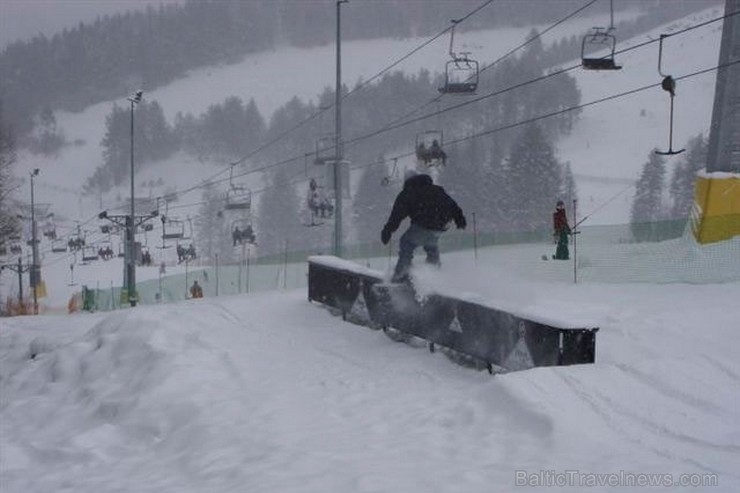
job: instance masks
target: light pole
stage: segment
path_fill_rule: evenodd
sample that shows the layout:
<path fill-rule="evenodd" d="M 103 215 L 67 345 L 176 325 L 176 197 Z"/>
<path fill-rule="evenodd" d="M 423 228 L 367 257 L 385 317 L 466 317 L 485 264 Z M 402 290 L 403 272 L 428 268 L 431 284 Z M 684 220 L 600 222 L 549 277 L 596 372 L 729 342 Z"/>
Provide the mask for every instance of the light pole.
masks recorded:
<path fill-rule="evenodd" d="M 37 232 L 35 217 L 34 183 L 34 179 L 39 173 L 39 169 L 37 168 L 30 172 L 31 196 L 31 216 L 32 238 L 32 264 L 30 272 L 30 284 L 33 292 L 34 314 L 38 316 L 38 302 L 37 289 L 40 282 L 40 269 L 38 265 L 38 255 Z"/>
<path fill-rule="evenodd" d="M 335 231 L 334 256 L 341 257 L 342 251 L 342 218 L 343 214 L 342 179 L 343 144 L 342 137 L 342 112 L 341 103 L 342 99 L 341 90 L 341 4 L 348 3 L 348 0 L 337 0 L 336 5 L 336 72 L 335 95 L 335 136 L 336 140 L 335 145 L 336 154 L 334 164 L 335 206 Z"/>
<path fill-rule="evenodd" d="M 132 307 L 136 306 L 137 302 L 135 270 L 136 266 L 135 251 L 135 204 L 134 181 L 134 106 L 142 101 L 143 91 L 141 89 L 127 98 L 130 103 L 130 210 L 130 215 L 126 224 L 127 228 L 127 249 L 124 278 L 126 282 L 129 303 Z"/>

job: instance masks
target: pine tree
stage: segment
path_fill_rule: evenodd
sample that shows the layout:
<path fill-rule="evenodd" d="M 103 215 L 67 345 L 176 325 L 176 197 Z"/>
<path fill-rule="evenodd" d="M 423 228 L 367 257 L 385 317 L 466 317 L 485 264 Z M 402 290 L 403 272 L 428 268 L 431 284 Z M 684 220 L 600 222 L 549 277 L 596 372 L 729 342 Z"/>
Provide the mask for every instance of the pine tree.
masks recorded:
<path fill-rule="evenodd" d="M 555 204 L 562 189 L 562 166 L 556 158 L 554 148 L 538 124 L 531 124 L 526 126 L 514 144 L 506 166 L 508 189 L 507 213 L 510 225 L 517 229 L 527 231 L 534 231 L 550 228 L 552 206 Z"/>
<path fill-rule="evenodd" d="M 476 212 L 476 219 L 481 225 L 492 223 L 492 209 L 494 209 L 492 189 L 493 185 L 491 172 L 487 165 L 482 143 L 478 139 L 474 139 L 465 145 L 458 145 L 447 150 L 448 156 L 448 164 L 439 172 L 439 182 L 462 209 L 470 221 L 471 214 Z"/>
<path fill-rule="evenodd" d="M 228 219 L 223 211 L 224 202 L 223 196 L 213 184 L 203 189 L 202 204 L 194 221 L 198 249 L 201 257 L 214 261 L 217 253 L 221 262 L 227 262 L 233 259 L 234 254 L 230 226 Z"/>
<path fill-rule="evenodd" d="M 253 150 L 263 143 L 265 138 L 267 129 L 265 120 L 259 110 L 253 98 L 252 98 L 246 106 L 244 110 L 244 117 L 243 139 L 246 145 L 242 151 L 245 153 Z"/>
<path fill-rule="evenodd" d="M 129 116 L 127 111 L 115 103 L 110 113 L 106 117 L 106 132 L 102 141 L 104 166 L 108 169 L 113 184 L 116 185 L 123 183 L 125 177 L 128 176 L 128 172 L 130 165 L 130 133 Z"/>
<path fill-rule="evenodd" d="M 638 241 L 654 241 L 658 239 L 658 221 L 665 219 L 663 199 L 664 185 L 666 172 L 664 159 L 653 151 L 644 165 L 641 175 L 636 185 L 636 190 L 632 205 L 630 224 L 634 238 Z"/>
<path fill-rule="evenodd" d="M 10 128 L 5 126 L 5 122 L 3 118 L 3 109 L 2 102 L 0 99 L 0 246 L 4 245 L 9 236 L 16 232 L 18 227 L 14 204 L 11 204 L 11 198 L 10 194 L 12 189 L 11 180 L 11 168 L 14 163 L 16 158 L 14 142 L 13 136 Z"/>
<path fill-rule="evenodd" d="M 362 243 L 378 241 L 380 232 L 388 216 L 396 194 L 400 191 L 403 180 L 403 172 L 398 170 L 395 177 L 388 176 L 388 169 L 382 157 L 378 160 L 383 165 L 371 165 L 365 167 L 359 180 L 357 191 L 353 199 L 353 214 L 352 223 L 355 227 L 357 240 Z M 383 183 L 389 178 L 388 183 Z"/>
<path fill-rule="evenodd" d="M 572 204 L 574 200 L 578 200 L 577 188 L 574 177 L 571 168 L 569 161 L 564 168 L 564 173 L 563 177 L 561 193 L 560 195 L 562 200 L 567 204 Z"/>
<path fill-rule="evenodd" d="M 48 155 L 54 154 L 64 145 L 65 141 L 64 135 L 58 127 L 56 119 L 52 110 L 48 106 L 43 108 L 40 114 L 34 121 L 35 129 L 31 136 L 29 147 L 31 151 Z"/>
<path fill-rule="evenodd" d="M 707 146 L 707 140 L 700 134 L 689 141 L 684 159 L 674 170 L 671 179 L 670 187 L 669 191 L 672 202 L 671 213 L 671 218 L 688 218 L 694 199 L 694 189 L 696 178 L 696 174 L 706 166 Z"/>
<path fill-rule="evenodd" d="M 265 191 L 261 195 L 258 211 L 258 220 L 256 230 L 257 239 L 261 254 L 277 253 L 283 250 L 287 240 L 291 249 L 297 247 L 299 238 L 295 234 L 301 230 L 299 207 L 299 200 L 294 186 L 289 180 L 288 175 L 285 169 L 279 168 L 275 173 Z"/>

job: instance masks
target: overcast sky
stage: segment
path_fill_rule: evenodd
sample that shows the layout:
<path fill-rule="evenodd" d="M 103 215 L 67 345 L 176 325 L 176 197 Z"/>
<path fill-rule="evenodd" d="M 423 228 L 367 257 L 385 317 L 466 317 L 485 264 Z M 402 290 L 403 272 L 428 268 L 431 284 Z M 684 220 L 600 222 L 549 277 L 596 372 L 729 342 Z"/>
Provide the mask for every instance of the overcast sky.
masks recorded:
<path fill-rule="evenodd" d="M 4 48 L 9 43 L 22 39 L 28 39 L 40 33 L 50 36 L 66 28 L 73 27 L 80 22 L 89 22 L 94 20 L 97 16 L 142 9 L 149 5 L 157 6 L 161 4 L 176 3 L 183 3 L 185 0 L 0 0 L 0 48 Z"/>

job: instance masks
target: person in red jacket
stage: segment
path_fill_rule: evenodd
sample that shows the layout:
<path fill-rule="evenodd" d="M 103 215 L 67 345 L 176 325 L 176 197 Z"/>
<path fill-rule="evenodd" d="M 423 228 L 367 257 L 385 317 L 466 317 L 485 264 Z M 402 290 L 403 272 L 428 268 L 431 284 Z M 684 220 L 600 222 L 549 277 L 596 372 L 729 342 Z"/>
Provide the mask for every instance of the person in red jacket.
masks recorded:
<path fill-rule="evenodd" d="M 553 214 L 553 234 L 557 240 L 556 252 L 552 259 L 563 260 L 568 260 L 569 258 L 568 238 L 571 232 L 571 228 L 569 226 L 563 201 L 561 200 L 556 203 L 556 210 Z"/>

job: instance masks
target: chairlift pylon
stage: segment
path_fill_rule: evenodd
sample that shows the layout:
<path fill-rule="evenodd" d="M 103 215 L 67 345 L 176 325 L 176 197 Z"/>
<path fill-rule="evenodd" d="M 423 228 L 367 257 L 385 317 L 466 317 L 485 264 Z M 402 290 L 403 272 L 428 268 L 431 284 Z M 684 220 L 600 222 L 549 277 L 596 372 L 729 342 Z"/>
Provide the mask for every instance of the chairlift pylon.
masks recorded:
<path fill-rule="evenodd" d="M 479 78 L 479 62 L 469 57 L 470 52 L 464 52 L 456 53 L 453 48 L 454 46 L 454 37 L 456 25 L 461 21 L 452 19 L 452 24 L 449 48 L 449 54 L 451 58 L 445 65 L 445 75 L 444 84 L 437 90 L 442 94 L 448 94 L 471 95 L 475 93 L 477 89 Z"/>
<path fill-rule="evenodd" d="M 663 77 L 661 84 L 661 88 L 665 91 L 669 93 L 670 99 L 669 141 L 669 148 L 665 151 L 655 151 L 655 154 L 669 156 L 683 153 L 686 149 L 674 150 L 672 146 L 673 142 L 674 103 L 676 83 L 675 79 L 670 75 L 663 73 L 662 68 L 662 62 L 663 40 L 670 35 L 664 34 L 660 34 L 659 47 L 658 70 L 659 75 Z"/>

